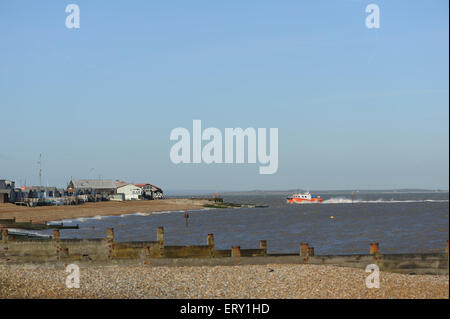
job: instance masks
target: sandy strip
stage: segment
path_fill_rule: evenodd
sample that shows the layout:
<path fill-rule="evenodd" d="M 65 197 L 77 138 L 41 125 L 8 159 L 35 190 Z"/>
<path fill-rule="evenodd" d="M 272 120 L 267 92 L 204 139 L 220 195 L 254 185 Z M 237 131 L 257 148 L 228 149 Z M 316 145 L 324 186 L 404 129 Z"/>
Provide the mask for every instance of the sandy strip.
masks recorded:
<path fill-rule="evenodd" d="M 33 207 L 17 206 L 13 204 L 0 204 L 0 219 L 5 219 L 16 218 L 16 221 L 32 221 L 37 223 L 42 222 L 84 217 L 107 216 L 114 216 L 126 214 L 167 211 L 193 210 L 204 209 L 203 205 L 209 202 L 205 200 L 179 199 L 165 199 L 161 200 L 152 200 L 136 201 L 118 202 L 112 201 L 104 202 L 86 203 L 81 205 L 67 206 L 49 206 Z"/>
<path fill-rule="evenodd" d="M 449 276 L 407 275 L 380 272 L 380 289 L 368 289 L 364 282 L 368 274 L 359 269 L 317 265 L 256 265 L 197 267 L 110 266 L 106 267 L 94 266 L 87 268 L 80 267 L 80 289 L 69 289 L 64 286 L 67 274 L 61 266 L 10 266 L 0 265 L 0 298 L 290 298 L 449 298 Z"/>

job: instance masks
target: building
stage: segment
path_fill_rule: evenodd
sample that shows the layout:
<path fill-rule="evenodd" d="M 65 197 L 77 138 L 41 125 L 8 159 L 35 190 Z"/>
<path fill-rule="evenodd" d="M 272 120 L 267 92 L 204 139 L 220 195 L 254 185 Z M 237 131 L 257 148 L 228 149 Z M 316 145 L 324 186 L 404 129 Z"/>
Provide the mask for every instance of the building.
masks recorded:
<path fill-rule="evenodd" d="M 43 199 L 47 198 L 62 197 L 64 194 L 63 190 L 56 188 L 58 187 L 33 186 L 25 187 L 25 186 L 21 188 L 21 190 L 24 198 L 39 198 Z"/>
<path fill-rule="evenodd" d="M 141 188 L 143 193 L 143 196 L 141 197 L 148 199 L 159 199 L 163 198 L 163 191 L 161 188 L 151 184 L 147 183 L 144 183 L 140 184 L 134 184 L 137 186 Z"/>
<path fill-rule="evenodd" d="M 128 184 L 117 188 L 117 194 L 123 194 L 125 200 L 136 200 L 141 199 L 142 193 L 143 195 L 143 190 L 139 187 L 135 185 L 131 184 Z"/>
<path fill-rule="evenodd" d="M 4 180 L 0 180 L 0 203 L 16 202 L 15 201 L 16 194 L 15 189 L 15 183 L 14 181 Z"/>
<path fill-rule="evenodd" d="M 85 179 L 83 180 L 71 180 L 69 183 L 67 188 L 70 193 L 74 193 L 76 195 L 100 195 L 107 196 L 112 195 L 116 193 L 116 185 L 114 181 L 110 180 L 93 180 Z"/>

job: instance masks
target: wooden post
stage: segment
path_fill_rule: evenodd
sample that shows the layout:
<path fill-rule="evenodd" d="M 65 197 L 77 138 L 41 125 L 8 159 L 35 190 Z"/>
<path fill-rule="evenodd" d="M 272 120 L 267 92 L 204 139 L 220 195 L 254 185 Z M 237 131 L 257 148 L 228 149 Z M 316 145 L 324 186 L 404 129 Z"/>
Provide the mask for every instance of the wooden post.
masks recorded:
<path fill-rule="evenodd" d="M 309 246 L 308 248 L 308 243 L 302 243 L 304 242 L 300 243 L 300 256 L 304 256 L 304 257 L 308 256 Z"/>
<path fill-rule="evenodd" d="M 209 247 L 210 253 L 210 257 L 214 257 L 215 244 L 214 241 L 214 235 L 212 234 L 208 234 L 207 239 L 207 244 Z"/>
<path fill-rule="evenodd" d="M 261 240 L 260 243 L 260 249 L 263 249 L 264 251 L 264 255 L 268 254 L 267 253 L 267 241 L 265 240 Z"/>
<path fill-rule="evenodd" d="M 448 256 L 449 252 L 449 240 L 447 240 L 446 249 L 446 253 Z"/>
<path fill-rule="evenodd" d="M 107 241 L 108 255 L 108 259 L 112 259 L 113 257 L 113 253 L 114 235 L 114 229 L 112 228 L 108 228 L 107 231 Z"/>
<path fill-rule="evenodd" d="M 308 250 L 308 255 L 310 256 L 314 256 L 314 247 L 309 247 Z"/>
<path fill-rule="evenodd" d="M 107 237 L 108 241 L 109 241 L 113 242 L 114 240 L 114 229 L 112 228 L 108 228 L 107 231 Z"/>
<path fill-rule="evenodd" d="M 53 239 L 55 243 L 56 247 L 56 257 L 59 262 L 61 255 L 60 237 L 60 233 L 59 230 L 53 230 Z"/>
<path fill-rule="evenodd" d="M 238 258 L 241 256 L 240 247 L 241 246 L 233 246 L 232 249 L 232 255 L 230 256 Z"/>
<path fill-rule="evenodd" d="M 373 242 L 375 243 L 370 243 L 370 255 L 380 254 L 379 253 L 379 243 L 377 242 Z"/>
<path fill-rule="evenodd" d="M 8 240 L 8 232 L 7 228 L 2 228 L 1 230 L 2 238 L 2 242 L 3 244 L 7 244 Z"/>
<path fill-rule="evenodd" d="M 161 227 L 158 227 L 157 232 L 157 240 L 159 243 L 160 253 L 160 257 L 163 257 L 164 255 L 164 229 L 161 225 Z"/>
<path fill-rule="evenodd" d="M 208 234 L 207 239 L 207 245 L 210 246 L 215 246 L 214 241 L 214 235 L 212 234 Z"/>

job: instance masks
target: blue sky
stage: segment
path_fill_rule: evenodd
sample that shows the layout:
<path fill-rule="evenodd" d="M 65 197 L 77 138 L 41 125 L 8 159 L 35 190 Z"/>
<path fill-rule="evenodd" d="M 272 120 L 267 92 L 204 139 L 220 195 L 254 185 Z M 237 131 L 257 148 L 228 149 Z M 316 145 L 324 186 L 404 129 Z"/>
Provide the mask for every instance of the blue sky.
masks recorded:
<path fill-rule="evenodd" d="M 43 184 L 62 186 L 71 178 L 117 178 L 135 182 L 151 182 L 167 189 L 221 190 L 306 188 L 313 189 L 448 188 L 449 172 L 449 84 L 448 1 L 282 1 L 251 0 L 213 1 L 32 1 L 2 0 L 0 5 L 0 118 L 3 130 L 0 152 L 0 178 L 9 178 L 29 185 L 38 183 L 38 156 L 43 153 Z M 258 175 L 258 165 L 242 164 L 196 164 L 174 165 L 169 158 L 171 129 L 185 127 L 192 131 L 192 119 L 201 119 L 203 127 L 279 128 L 279 169 L 275 175 Z M 380 29 L 365 28 L 365 6 L 370 3 L 378 4 L 381 12 Z M 80 7 L 81 29 L 66 29 L 65 6 L 74 2 Z"/>

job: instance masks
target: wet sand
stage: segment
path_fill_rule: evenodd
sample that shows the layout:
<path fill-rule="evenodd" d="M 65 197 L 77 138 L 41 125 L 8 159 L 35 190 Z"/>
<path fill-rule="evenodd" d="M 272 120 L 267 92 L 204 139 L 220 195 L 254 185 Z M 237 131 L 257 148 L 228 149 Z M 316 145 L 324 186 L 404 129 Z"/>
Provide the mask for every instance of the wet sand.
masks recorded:
<path fill-rule="evenodd" d="M 285 264 L 279 265 L 202 266 L 180 267 L 126 266 L 102 266 L 80 267 L 80 289 L 67 289 L 65 283 L 67 274 L 62 266 L 28 265 L 0 265 L 0 298 L 284 298 L 290 299 L 305 298 L 362 298 L 366 299 L 379 298 L 406 298 L 410 299 L 421 298 L 449 298 L 449 276 L 415 275 L 408 275 L 380 272 L 380 288 L 367 288 L 365 282 L 367 275 L 364 270 L 334 266 Z"/>
<path fill-rule="evenodd" d="M 15 217 L 17 222 L 28 221 L 32 220 L 37 223 L 42 222 L 84 217 L 105 216 L 112 216 L 142 212 L 174 211 L 177 210 L 195 210 L 202 209 L 204 204 L 208 203 L 208 200 L 190 199 L 163 199 L 161 200 L 129 201 L 123 202 L 110 201 L 104 202 L 87 203 L 80 205 L 66 206 L 47 206 L 33 207 L 17 206 L 13 204 L 0 204 L 0 219 L 10 219 Z"/>

